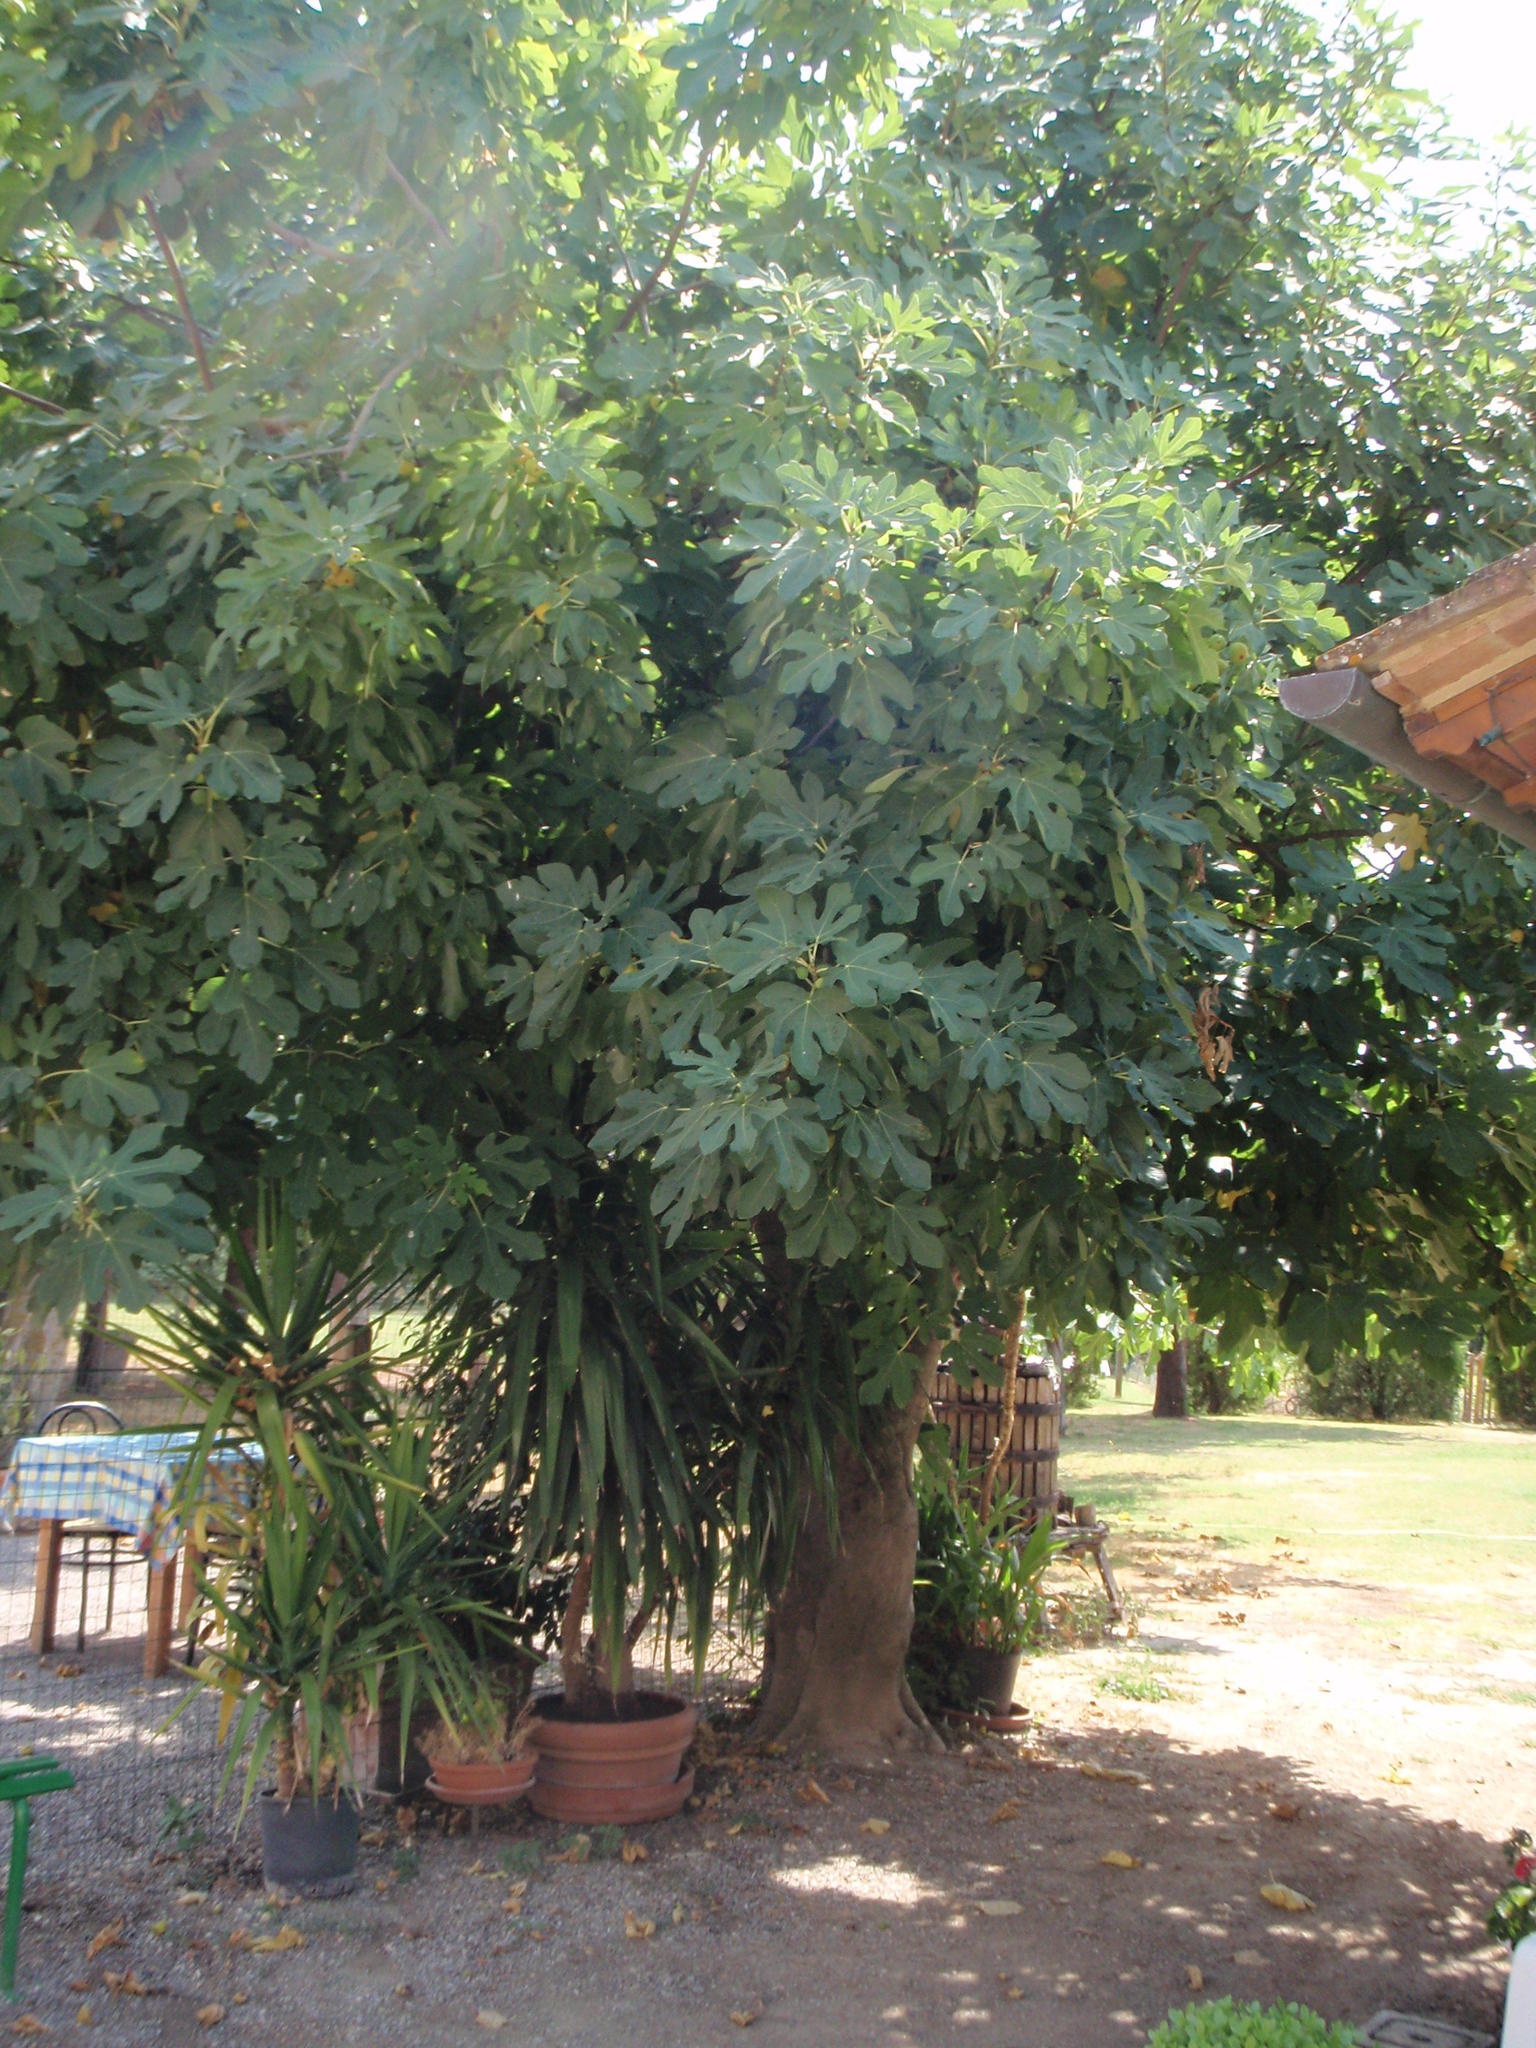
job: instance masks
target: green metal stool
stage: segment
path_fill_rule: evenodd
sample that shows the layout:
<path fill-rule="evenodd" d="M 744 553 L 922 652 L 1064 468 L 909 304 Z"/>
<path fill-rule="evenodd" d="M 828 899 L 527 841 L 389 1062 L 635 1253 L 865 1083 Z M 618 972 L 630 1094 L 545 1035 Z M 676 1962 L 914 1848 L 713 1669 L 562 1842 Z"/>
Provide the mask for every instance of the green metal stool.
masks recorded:
<path fill-rule="evenodd" d="M 11 1844 L 0 1945 L 0 1996 L 15 1999 L 15 1972 L 21 1919 L 24 1881 L 30 1830 L 30 1799 L 41 1795 L 75 1787 L 74 1775 L 53 1757 L 40 1755 L 0 1761 L 0 1803 L 9 1802 L 13 1808 Z"/>

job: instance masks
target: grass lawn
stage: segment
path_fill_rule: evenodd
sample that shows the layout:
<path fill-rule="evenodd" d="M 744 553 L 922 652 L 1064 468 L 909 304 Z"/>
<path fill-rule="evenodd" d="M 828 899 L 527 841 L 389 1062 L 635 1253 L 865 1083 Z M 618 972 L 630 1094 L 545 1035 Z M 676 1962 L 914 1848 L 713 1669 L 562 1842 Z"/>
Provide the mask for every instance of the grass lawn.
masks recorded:
<path fill-rule="evenodd" d="M 1452 1647 L 1484 1656 L 1516 1641 L 1528 1651 L 1536 1632 L 1536 1434 L 1487 1427 L 1358 1423 L 1262 1414 L 1172 1422 L 1151 1419 L 1149 1386 L 1127 1383 L 1125 1394 L 1070 1413 L 1062 1453 L 1060 1485 L 1107 1514 L 1134 1554 L 1146 1555 L 1160 1545 L 1179 1553 L 1212 1538 L 1237 1557 L 1259 1564 L 1286 1554 L 1320 1583 L 1379 1588 L 1392 1596 L 1376 1610 L 1351 1610 L 1365 1648 L 1397 1648 L 1411 1655 L 1442 1656 Z"/>

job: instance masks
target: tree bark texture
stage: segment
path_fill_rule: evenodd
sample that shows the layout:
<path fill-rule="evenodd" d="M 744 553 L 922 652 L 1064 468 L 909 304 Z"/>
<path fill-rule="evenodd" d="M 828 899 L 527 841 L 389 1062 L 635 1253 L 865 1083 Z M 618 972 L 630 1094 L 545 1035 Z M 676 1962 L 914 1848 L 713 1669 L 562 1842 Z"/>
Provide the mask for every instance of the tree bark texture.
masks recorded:
<path fill-rule="evenodd" d="M 1181 1332 L 1175 1343 L 1159 1353 L 1153 1409 L 1154 1418 L 1189 1419 L 1188 1368 L 1188 1349 L 1186 1336 Z"/>
<path fill-rule="evenodd" d="M 860 1444 L 844 1445 L 837 1457 L 837 1525 L 835 1534 L 818 1502 L 808 1501 L 790 1578 L 769 1616 L 763 1704 L 756 1731 L 760 1736 L 855 1758 L 889 1755 L 893 1750 L 934 1750 L 940 1745 L 906 1685 L 905 1666 L 912 1625 L 918 1517 L 910 1472 L 917 1435 L 927 1412 L 941 1348 L 937 1341 L 927 1348 L 917 1388 L 906 1406 L 872 1416 Z"/>

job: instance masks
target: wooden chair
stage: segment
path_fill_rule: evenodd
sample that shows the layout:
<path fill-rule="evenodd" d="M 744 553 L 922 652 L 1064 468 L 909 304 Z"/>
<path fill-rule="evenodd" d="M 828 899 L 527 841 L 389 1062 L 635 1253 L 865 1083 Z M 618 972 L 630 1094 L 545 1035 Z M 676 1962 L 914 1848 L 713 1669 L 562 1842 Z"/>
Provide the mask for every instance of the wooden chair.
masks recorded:
<path fill-rule="evenodd" d="M 139 1561 L 135 1550 L 119 1557 L 119 1546 L 127 1540 L 120 1531 L 88 1518 L 77 1518 L 64 1523 L 64 1539 L 78 1539 L 79 1549 L 72 1557 L 67 1551 L 60 1561 L 79 1567 L 81 1575 L 81 1598 L 76 1640 L 77 1651 L 84 1648 L 90 1574 L 93 1568 L 107 1571 L 108 1579 L 105 1630 L 109 1632 L 112 1625 L 116 1572 Z M 38 1434 L 113 1434 L 122 1432 L 122 1420 L 110 1407 L 99 1401 L 80 1399 L 67 1401 L 48 1411 L 39 1425 Z M 100 1542 L 107 1546 L 105 1559 L 93 1559 L 92 1546 Z"/>

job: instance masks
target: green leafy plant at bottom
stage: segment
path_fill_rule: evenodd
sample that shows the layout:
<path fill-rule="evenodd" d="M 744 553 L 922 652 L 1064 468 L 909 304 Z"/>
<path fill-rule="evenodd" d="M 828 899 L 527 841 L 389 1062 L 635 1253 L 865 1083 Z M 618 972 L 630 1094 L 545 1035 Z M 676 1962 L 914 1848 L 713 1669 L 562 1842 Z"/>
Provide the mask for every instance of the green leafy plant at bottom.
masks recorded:
<path fill-rule="evenodd" d="M 1265 2010 L 1256 2003 L 1238 2004 L 1228 1997 L 1174 2010 L 1149 2038 L 1145 2048 L 1356 2048 L 1357 2036 L 1347 2025 L 1329 2023 L 1311 2009 L 1295 2004 L 1278 2003 Z"/>
<path fill-rule="evenodd" d="M 1529 1831 L 1514 1830 L 1505 1846 L 1505 1854 L 1512 1867 L 1512 1879 L 1496 1900 L 1486 1923 L 1491 1938 L 1513 1948 L 1523 1939 L 1536 1933 L 1536 1851 Z"/>

